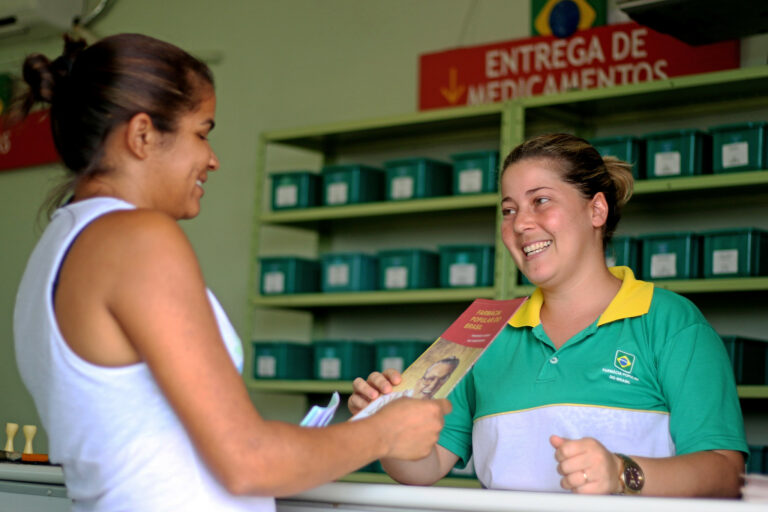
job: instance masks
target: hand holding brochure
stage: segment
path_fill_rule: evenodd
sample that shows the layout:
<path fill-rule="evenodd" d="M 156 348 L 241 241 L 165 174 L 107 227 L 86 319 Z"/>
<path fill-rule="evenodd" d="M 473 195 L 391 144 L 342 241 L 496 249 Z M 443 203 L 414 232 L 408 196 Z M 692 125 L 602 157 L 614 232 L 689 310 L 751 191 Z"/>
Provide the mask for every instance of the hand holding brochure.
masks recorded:
<path fill-rule="evenodd" d="M 373 414 L 392 400 L 405 396 L 417 398 L 445 398 L 471 368 L 477 360 L 501 331 L 526 298 L 510 300 L 476 299 L 426 351 L 402 373 L 402 382 L 394 388 L 393 392 L 379 397 L 353 417 L 352 420 L 362 419 Z"/>

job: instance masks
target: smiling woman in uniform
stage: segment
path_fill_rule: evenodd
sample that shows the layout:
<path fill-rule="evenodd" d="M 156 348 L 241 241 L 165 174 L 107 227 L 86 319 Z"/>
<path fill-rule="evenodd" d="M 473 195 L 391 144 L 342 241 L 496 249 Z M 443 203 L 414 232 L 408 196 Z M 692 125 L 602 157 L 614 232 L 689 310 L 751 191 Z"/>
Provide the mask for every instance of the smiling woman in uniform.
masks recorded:
<path fill-rule="evenodd" d="M 586 140 L 567 134 L 551 134 L 532 138 L 514 149 L 504 162 L 501 180 L 502 238 L 521 272 L 537 287 L 488 350 L 448 397 L 454 406 L 438 443 L 427 458 L 414 462 L 387 458 L 381 461 L 389 474 L 403 483 L 431 484 L 446 474 L 459 461 L 463 466 L 473 454 L 476 473 L 485 487 L 502 489 L 685 496 L 738 496 L 747 448 L 733 373 L 722 342 L 696 307 L 683 297 L 638 280 L 627 266 L 607 268 L 604 253 L 619 221 L 621 209 L 633 192 L 630 165 L 610 157 L 603 158 Z M 398 372 L 388 371 L 357 380 L 348 406 L 354 412 L 401 380 Z"/>

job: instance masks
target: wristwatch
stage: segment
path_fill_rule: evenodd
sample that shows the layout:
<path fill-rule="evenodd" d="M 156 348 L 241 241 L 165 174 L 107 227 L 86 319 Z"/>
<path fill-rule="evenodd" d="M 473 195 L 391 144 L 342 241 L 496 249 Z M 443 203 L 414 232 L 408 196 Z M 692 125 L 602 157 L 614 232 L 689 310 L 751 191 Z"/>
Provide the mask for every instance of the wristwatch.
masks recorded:
<path fill-rule="evenodd" d="M 631 458 L 621 453 L 615 453 L 622 460 L 623 468 L 619 476 L 622 487 L 622 493 L 627 494 L 638 494 L 642 489 L 645 482 L 645 476 L 643 471 L 639 465 Z"/>

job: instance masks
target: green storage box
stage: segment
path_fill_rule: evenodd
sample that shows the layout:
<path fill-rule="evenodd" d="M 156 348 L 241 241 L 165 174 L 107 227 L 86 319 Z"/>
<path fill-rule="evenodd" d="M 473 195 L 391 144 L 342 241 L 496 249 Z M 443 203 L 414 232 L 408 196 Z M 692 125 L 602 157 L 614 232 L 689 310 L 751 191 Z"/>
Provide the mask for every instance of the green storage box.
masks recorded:
<path fill-rule="evenodd" d="M 498 188 L 498 175 L 499 155 L 497 150 L 483 150 L 450 155 L 453 162 L 453 195 L 496 192 Z"/>
<path fill-rule="evenodd" d="M 262 295 L 304 293 L 319 292 L 319 263 L 314 260 L 296 257 L 266 257 L 260 259 L 260 290 Z"/>
<path fill-rule="evenodd" d="M 768 164 L 768 122 L 750 122 L 746 123 L 723 125 L 709 128 L 713 138 L 712 147 L 712 164 L 714 173 L 734 172 L 765 169 Z"/>
<path fill-rule="evenodd" d="M 313 343 L 314 353 L 314 378 L 322 380 L 352 380 L 357 377 L 366 378 L 375 368 L 374 344 L 365 342 L 342 340 L 320 340 Z"/>
<path fill-rule="evenodd" d="M 759 340 L 740 336 L 722 336 L 725 347 L 733 366 L 735 378 L 737 385 L 768 385 L 768 341 Z"/>
<path fill-rule="evenodd" d="M 644 137 L 646 141 L 646 175 L 648 179 L 698 175 L 708 172 L 711 168 L 711 135 L 698 130 L 679 130 L 648 134 Z"/>
<path fill-rule="evenodd" d="M 361 253 L 333 253 L 321 255 L 322 267 L 321 287 L 323 292 L 342 292 L 376 290 L 378 281 L 377 264 L 377 257 Z"/>
<path fill-rule="evenodd" d="M 257 379 L 266 379 L 307 380 L 313 378 L 313 350 L 311 345 L 292 342 L 253 342 L 253 377 Z"/>
<path fill-rule="evenodd" d="M 346 165 L 332 165 L 324 166 L 322 170 L 323 196 L 323 204 L 327 206 L 353 204 L 378 201 L 383 200 L 383 173 L 380 169 L 360 164 L 348 164 Z"/>
<path fill-rule="evenodd" d="M 435 288 L 439 282 L 439 259 L 437 253 L 418 249 L 402 249 L 400 250 L 386 250 L 378 253 L 379 282 L 379 288 L 383 290 Z"/>
<path fill-rule="evenodd" d="M 405 200 L 449 195 L 451 191 L 452 168 L 450 164 L 427 158 L 411 158 L 407 159 L 401 159 L 385 162 L 386 188 L 386 200 Z"/>
<path fill-rule="evenodd" d="M 629 136 L 618 136 L 595 139 L 590 141 L 591 143 L 603 157 L 608 156 L 612 156 L 632 164 L 632 173 L 635 179 L 641 179 L 645 177 L 645 140 L 637 137 Z"/>
<path fill-rule="evenodd" d="M 724 277 L 743 277 L 768 275 L 768 232 L 755 228 L 715 230 L 701 233 L 703 240 L 703 274 L 705 278 Z"/>
<path fill-rule="evenodd" d="M 313 207 L 319 205 L 320 178 L 318 174 L 307 171 L 294 171 L 296 172 L 274 173 L 271 174 L 272 184 L 272 210 L 278 210 Z"/>
<path fill-rule="evenodd" d="M 746 471 L 749 474 L 764 474 L 768 473 L 768 447 L 760 445 L 749 445 L 749 458 L 747 462 Z"/>
<path fill-rule="evenodd" d="M 633 270 L 635 276 L 640 276 L 640 241 L 632 237 L 615 237 L 611 240 L 606 248 L 605 258 L 607 267 L 620 266 L 626 266 Z"/>
<path fill-rule="evenodd" d="M 681 233 L 669 233 L 646 235 L 640 237 L 642 258 L 641 267 L 642 275 L 644 280 L 669 279 L 694 279 L 699 277 L 700 259 L 700 240 L 697 234 L 687 232 Z"/>
<path fill-rule="evenodd" d="M 472 287 L 489 286 L 493 285 L 494 269 L 494 247 L 490 245 L 453 245 L 439 247 L 440 259 L 440 283 L 442 287 Z"/>
<path fill-rule="evenodd" d="M 375 349 L 376 371 L 382 371 L 388 368 L 392 368 L 401 373 L 407 368 L 430 346 L 429 342 L 413 340 L 375 340 Z"/>

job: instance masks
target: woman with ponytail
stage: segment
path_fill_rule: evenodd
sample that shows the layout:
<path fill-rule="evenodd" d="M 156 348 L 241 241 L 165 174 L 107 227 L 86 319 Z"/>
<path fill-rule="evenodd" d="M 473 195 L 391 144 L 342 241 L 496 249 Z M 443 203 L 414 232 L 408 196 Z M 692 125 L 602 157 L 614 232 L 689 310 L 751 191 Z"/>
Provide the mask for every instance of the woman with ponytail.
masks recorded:
<path fill-rule="evenodd" d="M 734 377 L 722 341 L 695 306 L 683 297 L 636 279 L 629 267 L 606 267 L 605 248 L 613 235 L 633 185 L 630 165 L 611 157 L 603 158 L 587 141 L 569 134 L 550 134 L 532 138 L 515 148 L 503 162 L 501 181 L 502 237 L 519 270 L 537 287 L 481 359 L 448 397 L 453 406 L 439 441 L 427 458 L 416 462 L 388 459 L 381 461 L 389 474 L 401 482 L 429 484 L 444 476 L 458 462 L 463 466 L 472 455 L 479 480 L 489 488 L 603 494 L 619 493 L 678 496 L 738 496 L 747 448 Z M 401 380 L 392 370 L 356 380 L 349 407 L 354 412 Z"/>
<path fill-rule="evenodd" d="M 71 176 L 52 200 L 54 212 L 27 265 L 17 297 L 14 319 L 15 354 L 22 378 L 33 397 L 49 439 L 50 461 L 61 464 L 74 511 L 274 511 L 274 496 L 292 494 L 340 477 L 385 455 L 414 460 L 426 455 L 438 437 L 448 401 L 397 400 L 366 420 L 314 429 L 263 419 L 254 408 L 242 378 L 243 354 L 240 340 L 216 298 L 206 286 L 196 256 L 178 221 L 197 216 L 210 173 L 217 171 L 220 164 L 207 138 L 214 125 L 216 99 L 211 72 L 205 64 L 171 44 L 133 33 L 104 38 L 92 46 L 67 39 L 64 54 L 51 62 L 42 54 L 28 57 L 23 74 L 30 91 L 17 105 L 22 116 L 37 102 L 50 103 L 53 140 Z"/>

